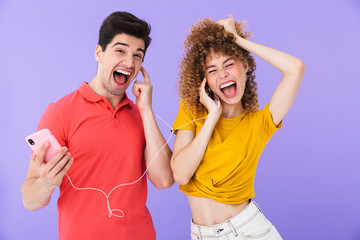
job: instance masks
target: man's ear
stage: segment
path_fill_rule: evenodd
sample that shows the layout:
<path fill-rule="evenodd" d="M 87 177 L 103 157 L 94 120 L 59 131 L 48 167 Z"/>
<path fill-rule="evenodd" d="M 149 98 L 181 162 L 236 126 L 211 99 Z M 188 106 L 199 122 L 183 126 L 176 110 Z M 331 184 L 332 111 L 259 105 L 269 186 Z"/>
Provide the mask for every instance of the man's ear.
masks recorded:
<path fill-rule="evenodd" d="M 102 47 L 98 44 L 95 49 L 95 58 L 98 63 L 100 63 L 102 60 L 102 53 L 103 55 Z"/>

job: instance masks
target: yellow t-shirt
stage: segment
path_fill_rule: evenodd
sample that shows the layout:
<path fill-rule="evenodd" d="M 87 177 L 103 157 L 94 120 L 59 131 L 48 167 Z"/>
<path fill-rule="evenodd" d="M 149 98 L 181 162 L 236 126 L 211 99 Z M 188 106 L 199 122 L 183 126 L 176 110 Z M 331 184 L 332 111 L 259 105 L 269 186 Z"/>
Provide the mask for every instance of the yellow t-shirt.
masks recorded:
<path fill-rule="evenodd" d="M 268 141 L 277 129 L 281 128 L 282 121 L 277 127 L 273 122 L 269 109 L 268 103 L 262 110 L 253 112 L 245 111 L 240 115 L 232 119 L 220 117 L 215 127 L 206 151 L 198 168 L 189 182 L 185 185 L 180 185 L 179 189 L 186 194 L 201 197 L 206 197 L 211 198 L 218 202 L 228 204 L 239 204 L 255 196 L 254 189 L 254 181 L 257 164 L 261 154 Z M 173 130 L 190 130 L 198 134 L 206 119 L 194 121 L 193 120 L 207 116 L 205 112 L 195 115 L 191 108 L 186 106 L 183 99 L 181 100 L 178 114 L 173 125 Z"/>

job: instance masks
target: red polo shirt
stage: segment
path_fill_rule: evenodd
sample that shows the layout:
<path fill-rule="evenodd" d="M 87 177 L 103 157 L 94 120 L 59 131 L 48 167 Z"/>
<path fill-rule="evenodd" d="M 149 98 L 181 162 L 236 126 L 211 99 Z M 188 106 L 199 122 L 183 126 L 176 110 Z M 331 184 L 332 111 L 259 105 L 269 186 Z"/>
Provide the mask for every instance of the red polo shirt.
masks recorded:
<path fill-rule="evenodd" d="M 88 187 L 101 189 L 107 194 L 119 184 L 133 182 L 141 176 L 145 169 L 143 155 L 145 144 L 145 139 L 141 116 L 135 104 L 125 96 L 114 111 L 107 99 L 98 95 L 89 87 L 87 83 L 83 83 L 77 90 L 54 103 L 49 105 L 41 118 L 38 129 L 49 128 L 62 146 L 67 146 L 74 160 L 74 164 L 67 173 L 76 187 L 83 188 Z M 58 223 L 59 239 L 155 239 L 155 232 L 150 214 L 146 206 L 147 190 L 147 182 L 145 177 L 135 184 L 118 188 L 111 193 L 109 199 L 110 209 L 121 209 L 126 216 L 119 218 L 114 216 L 110 218 L 105 195 L 95 190 L 76 190 L 70 184 L 69 180 L 65 176 L 60 187 L 60 196 L 58 200 Z M 118 211 L 113 213 L 121 215 Z"/>

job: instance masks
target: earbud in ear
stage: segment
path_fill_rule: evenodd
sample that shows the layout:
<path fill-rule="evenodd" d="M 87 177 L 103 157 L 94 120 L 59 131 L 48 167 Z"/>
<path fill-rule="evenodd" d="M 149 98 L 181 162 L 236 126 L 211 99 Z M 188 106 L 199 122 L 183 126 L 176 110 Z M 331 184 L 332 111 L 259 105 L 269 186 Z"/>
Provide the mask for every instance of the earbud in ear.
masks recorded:
<path fill-rule="evenodd" d="M 215 94 L 216 99 L 217 97 L 218 103 L 218 108 L 220 108 L 220 101 L 219 97 Z"/>

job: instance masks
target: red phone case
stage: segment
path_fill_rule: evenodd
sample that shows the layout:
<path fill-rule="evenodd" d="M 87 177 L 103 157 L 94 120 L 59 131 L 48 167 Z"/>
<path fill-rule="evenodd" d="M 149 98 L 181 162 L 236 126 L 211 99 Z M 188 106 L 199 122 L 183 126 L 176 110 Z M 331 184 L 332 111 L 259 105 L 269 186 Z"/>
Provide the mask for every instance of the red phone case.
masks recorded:
<path fill-rule="evenodd" d="M 57 140 L 56 139 L 48 129 L 43 129 L 30 135 L 26 137 L 26 141 L 35 154 L 37 154 L 46 141 L 50 143 L 50 145 L 47 151 L 46 150 L 44 161 L 47 162 L 54 156 L 58 153 L 61 148 L 61 147 Z"/>

